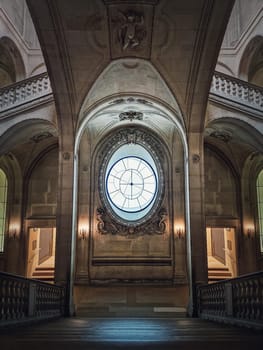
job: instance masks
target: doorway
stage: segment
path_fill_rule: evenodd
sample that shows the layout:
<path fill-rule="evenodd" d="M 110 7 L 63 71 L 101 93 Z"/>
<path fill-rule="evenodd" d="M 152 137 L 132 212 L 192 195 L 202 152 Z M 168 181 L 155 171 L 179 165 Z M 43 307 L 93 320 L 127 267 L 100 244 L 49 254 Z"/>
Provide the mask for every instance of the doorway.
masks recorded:
<path fill-rule="evenodd" d="M 223 227 L 206 227 L 207 249 L 208 271 L 208 279 L 209 283 L 216 282 L 225 279 L 235 277 L 237 276 L 236 244 L 236 239 L 235 228 Z"/>
<path fill-rule="evenodd" d="M 28 254 L 27 273 L 27 277 L 36 279 L 47 282 L 54 283 L 55 254 L 56 228 L 52 227 L 35 227 L 29 229 Z"/>

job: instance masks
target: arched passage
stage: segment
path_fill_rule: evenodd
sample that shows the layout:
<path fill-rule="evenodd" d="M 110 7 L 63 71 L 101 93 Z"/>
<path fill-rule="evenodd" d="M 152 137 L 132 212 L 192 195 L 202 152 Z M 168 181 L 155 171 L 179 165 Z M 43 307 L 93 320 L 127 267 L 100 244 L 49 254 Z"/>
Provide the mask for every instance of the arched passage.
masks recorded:
<path fill-rule="evenodd" d="M 147 245 L 147 236 L 154 234 L 165 234 L 159 230 L 163 219 L 167 230 L 167 236 L 163 236 L 163 240 L 169 237 L 169 241 L 172 245 L 166 260 L 167 267 L 162 269 L 172 284 L 179 277 L 173 270 L 175 253 L 173 249 L 179 249 L 179 244 L 175 242 L 175 235 L 179 238 L 186 237 L 187 263 L 185 276 L 180 278 L 188 279 L 189 295 L 187 302 L 191 308 L 192 301 L 191 278 L 191 246 L 190 227 L 188 169 L 188 148 L 184 128 L 174 112 L 152 98 L 134 94 L 124 95 L 119 94 L 118 99 L 110 98 L 94 108 L 90 109 L 83 118 L 77 133 L 74 154 L 74 185 L 73 196 L 72 255 L 71 265 L 72 275 L 76 268 L 75 264 L 79 262 L 82 246 L 88 247 L 84 236 L 92 236 L 93 242 L 97 239 L 99 223 L 104 227 L 117 227 L 115 235 L 125 235 L 133 239 L 138 236 Z M 158 207 L 158 212 L 154 212 L 151 221 L 156 223 L 156 228 L 147 226 L 147 219 L 145 226 L 130 223 L 124 224 L 122 219 L 121 224 L 113 220 L 111 214 L 106 217 L 105 212 L 100 212 L 100 217 L 95 215 L 99 208 L 94 208 L 93 204 L 84 206 L 86 213 L 80 207 L 80 201 L 83 201 L 83 191 L 81 187 L 83 169 L 94 169 L 94 174 L 86 177 L 92 197 L 89 203 L 95 203 L 99 198 L 97 184 L 98 174 L 95 169 L 100 167 L 96 165 L 97 159 L 102 158 L 102 164 L 105 151 L 96 149 L 101 142 L 105 145 L 103 149 L 117 149 L 123 143 L 136 143 L 141 142 L 145 146 L 151 148 L 151 152 L 164 152 L 158 156 L 168 167 L 164 177 L 168 179 L 168 173 L 171 173 L 170 180 L 166 180 L 165 186 L 166 190 L 165 201 Z M 173 163 L 175 159 L 176 148 L 181 148 L 182 156 L 182 168 L 178 167 L 177 170 L 181 185 L 177 184 L 178 192 L 182 191 L 182 208 L 178 209 L 179 204 L 174 202 L 174 193 L 168 191 L 172 182 L 174 187 L 176 167 Z M 138 274 L 138 268 L 128 267 L 123 272 L 142 282 L 147 279 L 143 274 L 147 273 L 147 268 L 143 267 L 145 271 Z M 99 282 L 97 277 L 102 273 L 99 267 L 91 266 L 86 273 L 86 279 L 94 282 Z M 149 256 L 141 256 L 140 261 L 150 264 L 153 278 L 158 279 L 158 268 L 161 272 L 161 267 L 156 268 L 156 261 L 149 260 Z M 97 256 L 102 252 L 89 251 L 95 265 L 105 263 L 104 255 Z M 95 158 L 94 164 L 86 159 L 86 164 L 80 159 L 84 140 L 87 144 L 85 154 Z M 112 269 L 105 266 L 104 270 L 108 270 L 112 280 L 117 279 Z M 166 157 L 174 157 L 173 161 L 169 160 L 165 161 L 165 149 L 169 150 Z M 108 261 L 121 261 L 119 256 L 110 259 L 108 255 Z M 74 281 L 72 277 L 71 282 L 71 291 L 73 296 Z M 122 264 L 132 264 L 126 257 Z M 157 130 L 161 138 L 155 139 L 154 135 Z M 102 240 L 104 232 L 100 232 L 98 241 Z M 130 256 L 136 263 L 136 252 Z M 100 244 L 92 243 L 93 251 Z M 107 136 L 108 142 L 102 141 Z M 89 214 L 93 219 L 86 219 Z M 81 279 L 85 274 L 82 269 Z M 132 245 L 138 244 L 134 239 Z M 110 129 L 113 136 L 108 135 Z M 76 237 L 80 238 L 76 245 Z M 82 212 L 82 218 L 78 214 Z M 164 215 L 164 218 L 157 215 Z"/>

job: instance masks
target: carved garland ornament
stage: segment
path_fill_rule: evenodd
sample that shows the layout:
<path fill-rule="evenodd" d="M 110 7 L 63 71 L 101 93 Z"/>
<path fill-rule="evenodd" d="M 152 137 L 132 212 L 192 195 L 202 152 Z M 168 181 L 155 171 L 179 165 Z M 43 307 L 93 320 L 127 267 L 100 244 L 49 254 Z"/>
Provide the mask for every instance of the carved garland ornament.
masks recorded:
<path fill-rule="evenodd" d="M 97 232 L 101 234 L 108 234 L 126 236 L 136 236 L 148 234 L 149 235 L 161 235 L 166 232 L 167 222 L 167 213 L 165 209 L 161 208 L 156 216 L 149 222 L 144 223 L 137 226 L 129 226 L 115 222 L 107 213 L 107 209 L 100 207 L 102 208 L 97 208 Z"/>
<path fill-rule="evenodd" d="M 121 130 L 117 133 L 114 134 L 105 145 L 99 156 L 100 159 L 105 158 L 105 156 L 109 153 L 109 149 L 113 153 L 115 149 L 121 145 L 129 143 L 137 143 L 143 145 L 148 145 L 151 150 L 155 150 L 158 154 L 158 158 L 163 158 L 163 150 L 159 143 L 154 137 L 149 134 L 144 132 L 144 131 L 136 129 L 131 127 L 132 128 L 126 128 Z"/>
<path fill-rule="evenodd" d="M 119 117 L 120 121 L 124 121 L 127 120 L 131 121 L 136 120 L 142 120 L 143 118 L 143 113 L 135 111 L 126 111 L 128 112 L 124 112 L 120 113 Z"/>

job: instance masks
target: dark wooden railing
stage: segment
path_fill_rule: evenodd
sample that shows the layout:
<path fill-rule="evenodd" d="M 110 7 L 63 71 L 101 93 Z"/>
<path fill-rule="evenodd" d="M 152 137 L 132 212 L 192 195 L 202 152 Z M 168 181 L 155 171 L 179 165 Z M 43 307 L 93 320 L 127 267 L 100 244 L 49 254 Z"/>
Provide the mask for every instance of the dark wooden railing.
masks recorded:
<path fill-rule="evenodd" d="M 206 285 L 199 286 L 197 290 L 198 300 L 198 311 L 199 317 L 207 319 L 256 328 L 263 329 L 263 271 L 257 273 L 241 276 L 240 277 Z"/>
<path fill-rule="evenodd" d="M 64 288 L 62 287 L 31 279 L 29 279 L 6 273 L 0 273 L 0 326 L 3 326 L 16 323 L 24 323 L 28 321 L 47 319 L 63 316 L 64 314 L 65 295 Z"/>

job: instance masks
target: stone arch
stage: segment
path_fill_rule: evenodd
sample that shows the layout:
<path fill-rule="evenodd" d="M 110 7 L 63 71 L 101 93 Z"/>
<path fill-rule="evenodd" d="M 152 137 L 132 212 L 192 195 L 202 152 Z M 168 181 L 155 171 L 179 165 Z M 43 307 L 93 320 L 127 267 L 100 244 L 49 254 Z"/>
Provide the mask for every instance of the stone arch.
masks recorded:
<path fill-rule="evenodd" d="M 164 80 L 154 66 L 150 62 L 143 59 L 133 58 L 126 58 L 112 61 L 104 70 L 96 80 L 83 102 L 79 117 L 79 125 L 86 115 L 88 110 L 93 106 L 103 102 L 107 99 L 111 99 L 116 101 L 120 100 L 119 96 L 139 95 L 142 103 L 144 98 L 154 99 L 173 110 L 175 115 L 179 118 L 182 125 L 184 124 L 183 116 L 179 105 L 175 97 Z"/>
<path fill-rule="evenodd" d="M 30 76 L 34 76 L 42 73 L 45 73 L 47 70 L 45 63 L 42 63 L 40 64 L 33 68 L 33 69 L 30 74 Z"/>
<path fill-rule="evenodd" d="M 222 73 L 227 74 L 234 77 L 235 75 L 232 69 L 224 63 L 219 61 L 218 61 L 216 65 L 216 71 L 218 71 Z"/>
<path fill-rule="evenodd" d="M 189 312 L 192 312 L 193 302 L 192 279 L 192 262 L 190 224 L 189 178 L 188 149 L 187 139 L 182 116 L 173 96 L 172 108 L 166 100 L 162 101 L 157 97 L 146 95 L 146 91 L 132 92 L 127 89 L 127 91 L 110 94 L 114 89 L 109 90 L 109 95 L 104 96 L 101 89 L 100 94 L 89 99 L 90 95 L 84 101 L 80 114 L 78 129 L 76 134 L 74 152 L 73 194 L 72 225 L 72 243 L 70 288 L 72 297 L 70 301 L 71 308 L 74 303 L 73 298 L 74 279 L 73 275 L 75 268 L 77 243 L 76 242 L 76 236 L 79 232 L 81 226 L 79 223 L 78 201 L 82 194 L 78 195 L 79 191 L 79 172 L 90 168 L 90 166 L 86 166 L 79 167 L 79 151 L 83 137 L 89 140 L 93 138 L 100 141 L 111 128 L 112 131 L 121 120 L 123 128 L 130 126 L 132 121 L 128 118 L 124 122 L 120 117 L 120 111 L 123 111 L 135 118 L 141 113 L 149 114 L 151 117 L 147 119 L 134 121 L 138 125 L 151 125 L 152 130 L 157 130 L 163 123 L 169 135 L 171 129 L 175 128 L 182 145 L 182 152 L 183 156 L 182 165 L 182 171 L 184 175 L 182 178 L 184 200 L 182 206 L 184 209 L 184 216 L 183 221 L 186 240 L 187 261 L 186 265 L 189 290 L 189 305 L 188 303 Z M 92 122 L 94 127 L 90 129 L 89 133 L 85 135 L 88 124 L 92 126 Z M 174 135 L 170 135 L 173 143 L 174 141 Z M 102 81 L 102 90 L 105 83 L 106 81 Z M 92 152 L 87 152 L 90 158 Z M 97 96 L 99 101 L 95 100 Z M 130 111 L 135 112 L 129 114 Z M 90 207 L 88 211 L 90 214 Z"/>
<path fill-rule="evenodd" d="M 35 142 L 36 144 L 46 139 L 47 141 L 52 143 L 57 142 L 57 130 L 55 126 L 49 121 L 32 118 L 18 123 L 12 126 L 8 129 L 1 135 L 0 150 L 0 155 L 9 152 L 14 147 L 19 144 L 23 144 Z"/>
<path fill-rule="evenodd" d="M 0 70 L 1 74 L 0 78 L 2 82 L 0 81 L 1 86 L 3 86 L 25 79 L 26 75 L 24 63 L 21 55 L 18 48 L 12 40 L 5 36 L 0 39 Z"/>
<path fill-rule="evenodd" d="M 249 42 L 244 51 L 240 62 L 239 69 L 239 77 L 242 79 L 260 86 L 263 86 L 263 77 L 262 79 L 263 73 L 263 36 L 257 35 Z"/>

